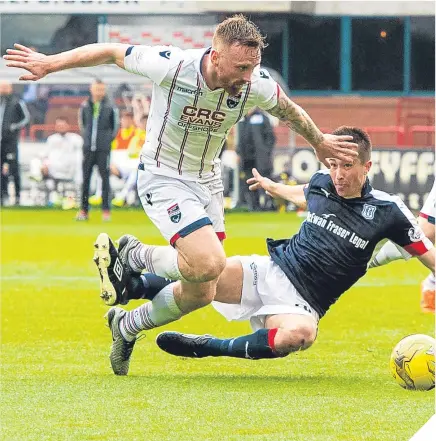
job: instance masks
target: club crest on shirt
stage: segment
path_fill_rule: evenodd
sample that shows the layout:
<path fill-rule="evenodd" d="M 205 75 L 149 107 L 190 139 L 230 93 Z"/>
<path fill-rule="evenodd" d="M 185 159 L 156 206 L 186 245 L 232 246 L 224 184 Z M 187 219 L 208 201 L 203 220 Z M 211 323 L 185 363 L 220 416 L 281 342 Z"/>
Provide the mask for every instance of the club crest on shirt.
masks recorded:
<path fill-rule="evenodd" d="M 419 228 L 415 227 L 411 227 L 408 232 L 409 237 L 412 242 L 419 242 L 421 239 L 422 241 L 422 232 Z"/>
<path fill-rule="evenodd" d="M 179 222 L 181 219 L 181 212 L 179 207 L 177 203 L 167 209 L 167 211 L 171 221 L 174 223 L 179 223 Z"/>
<path fill-rule="evenodd" d="M 374 215 L 376 210 L 376 206 L 371 205 L 367 204 L 364 204 L 362 210 L 362 215 L 365 219 L 370 220 L 374 219 Z"/>
<path fill-rule="evenodd" d="M 239 103 L 241 99 L 242 95 L 242 92 L 235 96 L 228 96 L 227 100 L 226 102 L 228 107 L 231 109 L 236 108 Z"/>

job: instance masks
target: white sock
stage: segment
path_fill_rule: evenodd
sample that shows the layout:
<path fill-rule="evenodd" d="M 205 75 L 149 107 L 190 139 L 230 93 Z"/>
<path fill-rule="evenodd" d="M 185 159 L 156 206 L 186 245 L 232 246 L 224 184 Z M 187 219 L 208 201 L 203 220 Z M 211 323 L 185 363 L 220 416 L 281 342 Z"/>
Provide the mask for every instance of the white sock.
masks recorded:
<path fill-rule="evenodd" d="M 432 273 L 431 272 L 423 282 L 423 286 L 424 290 L 429 290 L 434 291 L 435 289 L 435 275 Z"/>
<path fill-rule="evenodd" d="M 401 259 L 408 260 L 412 257 L 409 253 L 402 248 L 390 241 L 387 241 L 379 251 L 376 256 L 375 255 L 369 265 L 369 268 L 372 268 L 384 265 L 393 261 Z"/>
<path fill-rule="evenodd" d="M 120 321 L 119 325 L 122 336 L 128 341 L 132 341 L 139 332 L 161 326 L 177 320 L 184 315 L 177 305 L 174 298 L 173 291 L 173 283 L 163 288 L 154 298 L 151 302 L 146 303 L 135 309 L 126 313 L 126 314 Z"/>
<path fill-rule="evenodd" d="M 178 253 L 172 246 L 155 246 L 143 244 L 140 244 L 130 251 L 128 255 L 128 262 L 132 269 L 137 272 L 141 272 L 145 269 L 159 276 L 173 280 L 185 280 L 179 270 L 178 263 Z"/>

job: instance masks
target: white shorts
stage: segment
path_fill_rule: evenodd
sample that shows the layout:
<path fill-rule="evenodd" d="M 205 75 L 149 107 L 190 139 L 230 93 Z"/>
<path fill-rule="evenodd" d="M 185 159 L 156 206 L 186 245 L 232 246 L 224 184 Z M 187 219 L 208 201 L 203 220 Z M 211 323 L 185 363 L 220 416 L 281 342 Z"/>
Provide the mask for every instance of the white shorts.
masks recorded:
<path fill-rule="evenodd" d="M 179 237 L 184 237 L 206 225 L 212 225 L 219 239 L 225 239 L 223 191 L 213 194 L 208 185 L 155 174 L 148 170 L 146 165 L 140 164 L 137 181 L 138 195 L 145 212 L 159 230 L 164 237 L 173 246 Z"/>
<path fill-rule="evenodd" d="M 435 224 L 435 219 L 436 191 L 436 182 L 435 182 L 420 212 L 420 217 L 426 218 L 430 223 Z"/>
<path fill-rule="evenodd" d="M 229 321 L 235 320 L 239 321 L 250 320 L 251 327 L 255 331 L 265 327 L 265 319 L 267 315 L 288 314 L 295 314 L 312 316 L 318 323 L 319 315 L 302 297 L 291 282 L 277 264 L 268 256 L 251 255 L 253 256 L 236 256 L 241 262 L 243 269 L 243 283 L 241 304 L 226 304 L 214 301 L 212 303 L 215 309 Z"/>

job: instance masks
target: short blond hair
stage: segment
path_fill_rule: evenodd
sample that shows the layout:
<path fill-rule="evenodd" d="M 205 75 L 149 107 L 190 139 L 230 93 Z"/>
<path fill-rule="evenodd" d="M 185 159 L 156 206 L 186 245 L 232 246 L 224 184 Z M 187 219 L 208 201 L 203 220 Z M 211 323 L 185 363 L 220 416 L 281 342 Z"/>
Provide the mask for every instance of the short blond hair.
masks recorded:
<path fill-rule="evenodd" d="M 239 44 L 245 46 L 262 49 L 264 49 L 267 45 L 265 41 L 266 37 L 262 35 L 258 27 L 254 23 L 249 20 L 242 14 L 236 14 L 220 23 L 215 30 L 213 38 L 213 45 L 215 48 L 219 42 L 229 46 L 233 44 Z"/>

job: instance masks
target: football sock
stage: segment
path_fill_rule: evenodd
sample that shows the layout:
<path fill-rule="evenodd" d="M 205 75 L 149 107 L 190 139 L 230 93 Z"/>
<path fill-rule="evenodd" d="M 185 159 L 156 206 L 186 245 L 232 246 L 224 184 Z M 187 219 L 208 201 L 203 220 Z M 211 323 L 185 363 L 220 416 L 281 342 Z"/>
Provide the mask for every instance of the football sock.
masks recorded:
<path fill-rule="evenodd" d="M 278 329 L 261 329 L 252 334 L 230 339 L 220 339 L 214 337 L 205 344 L 204 348 L 210 350 L 210 356 L 226 356 L 239 358 L 254 359 L 277 358 L 283 356 L 274 351 L 274 338 Z"/>
<path fill-rule="evenodd" d="M 412 257 L 410 254 L 402 248 L 396 245 L 390 241 L 387 241 L 383 246 L 369 264 L 369 268 L 373 268 L 387 264 L 393 261 L 401 259 L 408 260 Z"/>
<path fill-rule="evenodd" d="M 153 246 L 140 243 L 128 253 L 128 262 L 133 271 L 140 272 L 145 269 L 152 273 L 162 277 L 174 280 L 182 280 L 184 279 L 179 270 L 178 263 L 178 253 L 172 246 Z"/>
<path fill-rule="evenodd" d="M 174 298 L 173 291 L 173 284 L 168 284 L 155 296 L 151 302 L 146 303 L 135 309 L 126 313 L 126 315 L 120 320 L 119 327 L 122 336 L 128 341 L 132 341 L 139 332 L 161 326 L 168 323 L 178 320 L 183 314 L 177 305 Z"/>
<path fill-rule="evenodd" d="M 134 276 L 130 277 L 127 283 L 128 300 L 137 299 L 145 299 L 152 300 L 162 289 L 174 281 L 155 275 L 151 273 L 146 273 L 139 276 Z"/>
<path fill-rule="evenodd" d="M 435 277 L 433 273 L 430 273 L 425 280 L 424 280 L 422 285 L 424 290 L 428 290 L 433 291 L 435 290 Z"/>

